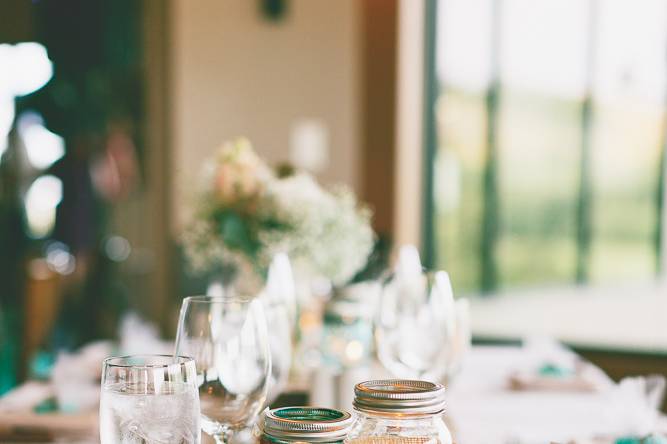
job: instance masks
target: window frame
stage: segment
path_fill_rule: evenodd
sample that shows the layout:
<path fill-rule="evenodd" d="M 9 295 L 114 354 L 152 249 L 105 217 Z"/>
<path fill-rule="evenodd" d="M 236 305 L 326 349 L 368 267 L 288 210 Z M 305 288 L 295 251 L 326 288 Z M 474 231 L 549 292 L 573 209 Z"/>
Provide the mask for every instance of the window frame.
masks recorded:
<path fill-rule="evenodd" d="M 435 239 L 433 191 L 434 173 L 433 169 L 437 146 L 434 103 L 438 96 L 435 66 L 438 0 L 424 0 L 416 4 L 408 0 L 399 0 L 398 30 L 396 138 L 395 201 L 395 227 L 394 236 L 397 246 L 408 243 L 420 245 L 425 266 L 433 266 L 436 262 Z M 652 326 L 639 319 L 629 319 L 627 327 L 642 330 L 645 344 L 622 341 L 616 325 L 605 325 L 605 299 L 609 294 L 627 298 L 628 306 L 645 313 L 651 313 L 667 298 L 667 184 L 667 117 L 666 111 L 662 137 L 661 168 L 662 179 L 658 192 L 656 208 L 662 215 L 656 235 L 656 244 L 660 243 L 660 261 L 655 280 L 617 287 L 571 284 L 554 287 L 489 292 L 490 297 L 484 299 L 477 294 L 472 295 L 472 331 L 478 336 L 508 339 L 518 339 L 529 333 L 526 329 L 530 323 L 525 319 L 510 317 L 499 324 L 494 325 L 487 320 L 495 313 L 501 314 L 521 297 L 532 297 L 545 299 L 541 311 L 564 305 L 600 326 L 601 332 L 597 337 L 586 337 L 585 332 L 569 331 L 567 321 L 562 329 L 549 325 L 537 333 L 565 339 L 569 342 L 594 348 L 643 350 L 652 352 L 667 353 L 667 338 L 650 333 Z M 415 51 L 420 51 L 421 65 L 415 66 Z M 662 325 L 667 325 L 667 311 L 658 319 Z M 415 176 L 421 184 L 415 198 Z M 419 201 L 420 211 L 415 215 L 415 200 Z M 534 312 L 535 316 L 547 316 L 542 312 Z M 484 315 L 476 319 L 476 312 Z M 414 103 L 422 104 L 418 110 Z M 641 296 L 638 300 L 629 295 Z"/>

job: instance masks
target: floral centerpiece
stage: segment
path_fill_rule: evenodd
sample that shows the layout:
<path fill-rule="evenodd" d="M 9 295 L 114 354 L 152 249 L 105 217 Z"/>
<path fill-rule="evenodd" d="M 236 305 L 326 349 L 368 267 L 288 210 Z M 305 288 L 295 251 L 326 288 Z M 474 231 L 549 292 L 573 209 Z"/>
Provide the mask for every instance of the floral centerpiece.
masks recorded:
<path fill-rule="evenodd" d="M 358 203 L 354 194 L 347 187 L 339 186 L 329 190 L 320 186 L 310 174 L 286 170 L 281 173 L 272 170 L 257 156 L 248 140 L 242 138 L 222 145 L 215 156 L 206 162 L 205 186 L 195 198 L 191 221 L 185 227 L 182 238 L 186 258 L 194 272 L 218 273 L 222 279 L 261 282 L 274 255 L 284 252 L 288 255 L 297 274 L 327 278 L 335 286 L 343 286 L 353 278 L 366 264 L 374 245 L 375 236 L 370 224 L 371 211 Z"/>

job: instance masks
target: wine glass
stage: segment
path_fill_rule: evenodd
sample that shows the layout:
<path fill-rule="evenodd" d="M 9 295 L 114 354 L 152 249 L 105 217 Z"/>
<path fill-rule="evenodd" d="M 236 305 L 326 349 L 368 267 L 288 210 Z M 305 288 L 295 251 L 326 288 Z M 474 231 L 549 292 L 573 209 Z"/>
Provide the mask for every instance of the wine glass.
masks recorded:
<path fill-rule="evenodd" d="M 269 379 L 269 383 L 267 399 L 267 404 L 271 403 L 280 395 L 287 385 L 292 361 L 292 337 L 286 310 L 283 306 L 263 300 L 267 322 L 271 327 L 271 334 L 269 338 L 269 343 L 272 367 Z"/>
<path fill-rule="evenodd" d="M 470 323 L 470 304 L 468 298 L 460 298 L 455 300 L 454 305 L 454 324 L 453 333 L 449 345 L 449 353 L 447 367 L 443 383 L 450 384 L 460 371 L 463 365 L 464 358 L 470 349 L 472 339 Z"/>
<path fill-rule="evenodd" d="M 271 359 L 266 321 L 261 301 L 232 297 L 197 296 L 184 299 L 180 314 L 175 354 L 192 356 L 195 360 L 200 400 L 202 429 L 219 443 L 228 442 L 232 434 L 248 426 L 260 412 L 266 400 L 271 368 Z"/>
<path fill-rule="evenodd" d="M 103 362 L 100 408 L 100 438 L 102 444 L 134 443 L 199 444 L 201 440 L 200 409 L 195 363 L 193 359 L 179 356 L 153 355 L 137 355 L 131 356 L 106 358 Z"/>
<path fill-rule="evenodd" d="M 296 287 L 291 265 L 287 254 L 283 253 L 275 254 L 268 271 L 266 287 L 265 289 L 271 302 L 280 304 L 284 307 L 288 318 L 290 329 L 294 327 L 296 320 Z"/>
<path fill-rule="evenodd" d="M 293 350 L 292 345 L 293 331 L 296 314 L 295 291 L 294 281 L 289 260 L 286 254 L 278 254 L 274 258 L 269 268 L 266 286 L 260 297 L 263 305 L 267 321 L 267 325 L 271 325 L 271 334 L 269 339 L 272 365 L 267 403 L 271 403 L 277 398 L 287 385 L 291 367 Z"/>
<path fill-rule="evenodd" d="M 397 272 L 385 285 L 382 292 L 375 328 L 377 351 L 380 362 L 397 378 L 428 380 L 436 383 L 447 373 L 455 321 L 454 302 L 448 274 L 444 271 L 430 272 L 413 272 Z"/>

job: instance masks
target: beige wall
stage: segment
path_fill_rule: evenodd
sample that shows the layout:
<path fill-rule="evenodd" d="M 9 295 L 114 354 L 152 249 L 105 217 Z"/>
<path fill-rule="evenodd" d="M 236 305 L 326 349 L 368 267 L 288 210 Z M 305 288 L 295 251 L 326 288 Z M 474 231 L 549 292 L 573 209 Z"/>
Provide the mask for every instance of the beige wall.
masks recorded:
<path fill-rule="evenodd" d="M 424 9 L 425 5 L 424 1 L 399 0 L 398 23 L 397 88 L 396 125 L 396 159 L 393 173 L 395 194 L 393 221 L 395 245 L 413 244 L 418 246 L 422 244 L 422 172 L 423 146 L 422 133 L 423 85 Z"/>
<path fill-rule="evenodd" d="M 355 0 L 290 0 L 287 18 L 277 24 L 266 21 L 259 10 L 259 2 L 247 0 L 172 0 L 171 17 L 171 123 L 172 163 L 175 176 L 172 207 L 179 221 L 183 216 L 183 202 L 192 191 L 202 161 L 223 140 L 243 134 L 251 139 L 259 153 L 272 162 L 288 160 L 290 128 L 295 120 L 303 117 L 320 119 L 328 126 L 330 166 L 321 175 L 326 182 L 345 182 L 358 189 L 359 137 L 358 132 L 359 110 L 358 86 L 359 80 L 359 42 L 358 19 L 360 3 Z"/>

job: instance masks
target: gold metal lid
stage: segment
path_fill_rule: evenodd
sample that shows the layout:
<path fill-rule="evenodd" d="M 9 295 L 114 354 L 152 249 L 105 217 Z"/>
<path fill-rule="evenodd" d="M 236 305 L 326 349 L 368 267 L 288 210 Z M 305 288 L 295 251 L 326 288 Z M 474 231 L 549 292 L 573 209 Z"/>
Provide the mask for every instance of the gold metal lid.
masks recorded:
<path fill-rule="evenodd" d="M 443 385 L 425 381 L 391 379 L 387 380 L 374 380 L 360 383 L 355 386 L 355 392 L 354 407 L 357 411 L 375 414 L 427 415 L 442 414 L 445 409 L 445 389 Z"/>

